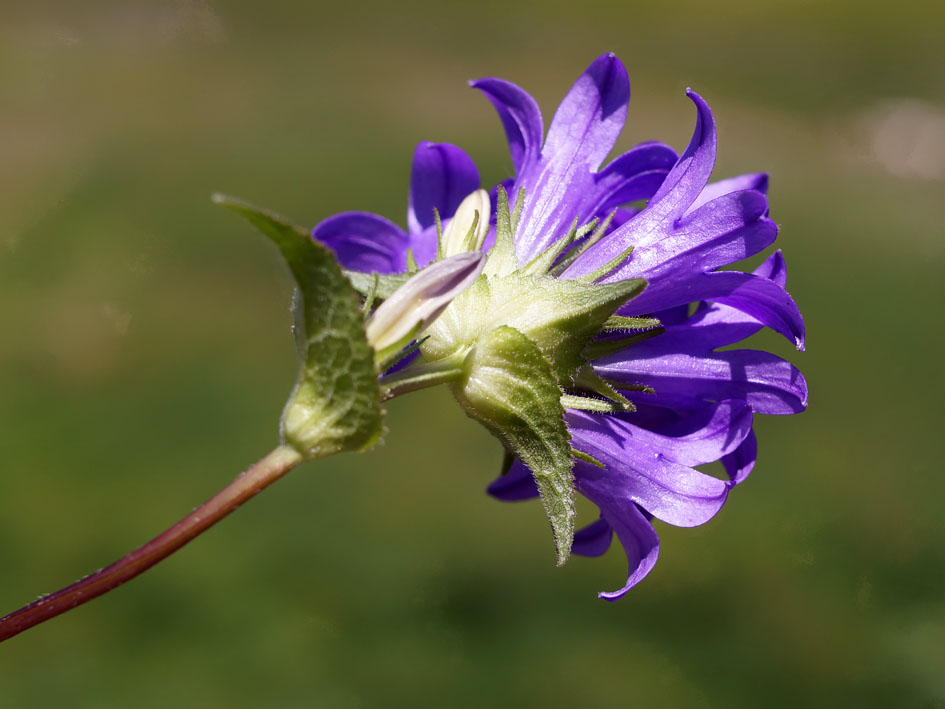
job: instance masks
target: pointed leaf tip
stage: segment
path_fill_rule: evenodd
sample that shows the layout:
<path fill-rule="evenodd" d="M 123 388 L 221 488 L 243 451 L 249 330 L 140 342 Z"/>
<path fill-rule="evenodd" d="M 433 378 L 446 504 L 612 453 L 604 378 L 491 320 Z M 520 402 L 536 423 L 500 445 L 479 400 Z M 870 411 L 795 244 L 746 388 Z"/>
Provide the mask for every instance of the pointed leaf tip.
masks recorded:
<path fill-rule="evenodd" d="M 307 230 L 274 213 L 222 194 L 213 194 L 213 202 L 233 210 L 252 224 L 278 247 L 294 278 L 298 291 L 295 301 L 295 331 L 300 360 L 298 379 L 283 412 L 281 429 L 284 441 L 308 459 L 348 450 L 362 450 L 377 441 L 382 431 L 380 397 L 373 351 L 366 339 L 360 299 L 330 250 L 310 237 Z"/>
<path fill-rule="evenodd" d="M 554 535 L 558 567 L 566 563 L 573 540 L 575 512 L 575 495 L 571 471 L 573 464 L 569 434 L 564 421 L 564 409 L 560 403 L 561 391 L 551 366 L 534 342 L 515 328 L 503 325 L 482 337 L 464 362 L 465 379 L 453 387 L 454 393 L 469 415 L 483 424 L 532 471 Z"/>

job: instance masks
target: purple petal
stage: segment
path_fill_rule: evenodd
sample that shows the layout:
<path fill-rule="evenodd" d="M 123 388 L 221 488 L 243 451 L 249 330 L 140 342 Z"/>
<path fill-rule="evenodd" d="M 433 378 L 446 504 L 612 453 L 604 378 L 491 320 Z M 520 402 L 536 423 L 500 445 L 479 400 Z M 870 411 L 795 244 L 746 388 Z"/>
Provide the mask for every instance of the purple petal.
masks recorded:
<path fill-rule="evenodd" d="M 650 345 L 663 337 L 659 336 L 633 346 L 631 357 L 620 353 L 594 362 L 594 370 L 605 378 L 649 385 L 661 395 L 697 397 L 707 400 L 743 399 L 750 404 L 756 413 L 782 415 L 798 413 L 807 407 L 807 386 L 803 375 L 790 363 L 770 353 L 752 350 L 732 350 L 702 354 L 679 352 L 668 352 Z"/>
<path fill-rule="evenodd" d="M 408 228 L 411 233 L 420 232 L 434 225 L 434 208 L 438 210 L 442 219 L 451 217 L 462 200 L 472 192 L 479 188 L 480 182 L 477 168 L 469 156 L 461 149 L 448 143 L 435 143 L 424 141 L 419 144 L 414 153 L 408 202 Z"/>
<path fill-rule="evenodd" d="M 731 453 L 740 446 L 752 430 L 752 409 L 746 402 L 735 399 L 708 405 L 677 422 L 662 429 L 659 434 L 650 434 L 665 439 L 660 448 L 669 459 L 680 464 L 691 466 L 714 462 Z"/>
<path fill-rule="evenodd" d="M 725 284 L 734 285 L 737 289 L 745 279 L 737 276 L 732 280 L 727 277 L 705 279 L 703 273 L 688 280 L 678 279 L 674 287 L 664 289 L 659 300 L 669 302 L 684 300 L 683 304 L 660 310 L 652 310 L 657 304 L 644 292 L 621 310 L 621 314 L 630 315 L 651 312 L 666 328 L 667 339 L 676 339 L 673 348 L 691 350 L 695 340 L 705 352 L 744 339 L 758 332 L 764 325 L 756 318 L 738 309 L 725 305 L 702 302 L 693 314 L 689 315 L 690 298 L 694 301 L 709 300 L 731 294 Z M 786 269 L 782 254 L 778 249 L 753 271 L 753 276 L 771 281 L 778 287 L 784 288 L 786 281 Z M 789 328 L 792 332 L 796 329 L 803 331 L 803 321 L 800 325 Z M 794 316 L 790 315 L 785 320 L 794 324 Z M 638 307 L 640 298 L 644 298 L 642 307 Z M 677 325 L 685 325 L 687 329 L 677 329 Z"/>
<path fill-rule="evenodd" d="M 646 214 L 646 210 L 608 238 L 624 242 L 629 236 L 635 249 L 628 261 L 604 280 L 611 282 L 632 277 L 645 278 L 654 286 L 647 290 L 658 290 L 673 280 L 690 274 L 710 271 L 754 255 L 773 243 L 777 235 L 777 224 L 764 216 L 767 212 L 767 200 L 760 192 L 748 191 L 725 195 L 704 206 L 667 231 L 656 230 L 649 233 L 645 239 L 635 239 L 633 225 Z M 659 310 L 679 303 L 661 304 Z M 583 265 L 583 271 L 593 259 L 587 258 L 588 264 Z"/>
<path fill-rule="evenodd" d="M 621 389 L 619 383 L 613 382 L 614 386 L 637 407 L 638 412 L 642 410 L 651 412 L 664 411 L 667 418 L 679 418 L 704 407 L 707 401 L 707 397 L 702 397 L 698 391 L 688 392 L 681 390 L 669 393 L 662 391 L 650 393 Z M 668 420 L 662 425 L 668 425 L 672 422 Z M 628 377 L 628 382 L 632 381 L 632 377 Z"/>
<path fill-rule="evenodd" d="M 699 326 L 699 332 L 673 331 L 669 339 L 684 340 L 689 334 L 703 342 L 707 351 L 749 337 L 762 326 L 766 326 L 784 336 L 799 349 L 803 350 L 806 334 L 802 316 L 793 298 L 776 281 L 738 271 L 719 271 L 711 273 L 699 273 L 655 283 L 627 305 L 621 312 L 646 313 L 698 301 L 713 301 L 727 307 L 717 307 L 698 313 L 681 327 Z"/>
<path fill-rule="evenodd" d="M 611 227 L 611 232 L 615 230 L 632 219 L 635 216 L 641 212 L 640 208 L 636 207 L 629 208 L 617 208 Z"/>
<path fill-rule="evenodd" d="M 542 154 L 544 158 L 561 166 L 582 164 L 588 172 L 595 171 L 613 148 L 625 122 L 630 92 L 629 80 L 623 64 L 612 53 L 600 56 L 593 62 L 572 87 L 560 105 L 552 121 Z"/>
<path fill-rule="evenodd" d="M 673 525 L 688 527 L 703 524 L 714 516 L 723 505 L 729 488 L 725 482 L 669 460 L 666 454 L 671 450 L 664 441 L 656 441 L 652 433 L 611 416 L 595 416 L 583 412 L 567 411 L 566 418 L 576 449 L 587 453 L 606 465 L 604 469 L 578 460 L 574 467 L 575 484 L 578 491 L 598 504 L 602 509 L 632 501 L 660 519 Z"/>
<path fill-rule="evenodd" d="M 625 120 L 629 91 L 629 84 L 624 67 L 613 55 L 604 55 L 596 60 L 573 86 L 557 111 L 539 161 L 518 175 L 515 188 L 525 188 L 525 199 L 519 231 L 516 235 L 516 254 L 520 263 L 528 261 L 567 231 L 574 217 L 590 218 L 588 214 L 581 214 L 583 203 L 594 190 L 593 173 L 612 148 Z"/>
<path fill-rule="evenodd" d="M 774 252 L 752 272 L 756 275 L 773 281 L 783 288 L 786 284 L 786 264 L 780 249 Z"/>
<path fill-rule="evenodd" d="M 786 266 L 780 250 L 771 254 L 753 273 L 755 277 L 767 279 L 778 288 L 753 282 L 749 288 L 740 288 L 730 293 L 718 293 L 711 298 L 716 302 L 700 316 L 699 325 L 719 329 L 724 326 L 730 330 L 738 324 L 744 333 L 734 339 L 719 340 L 713 347 L 721 347 L 745 338 L 758 331 L 760 327 L 766 325 L 793 341 L 798 350 L 805 350 L 806 330 L 803 319 L 796 304 L 788 293 L 782 290 L 786 283 Z M 759 290 L 764 292 L 752 293 Z"/>
<path fill-rule="evenodd" d="M 725 346 L 746 338 L 756 333 L 766 324 L 786 336 L 785 332 L 773 325 L 773 321 L 780 321 L 793 336 L 798 349 L 804 349 L 805 329 L 802 316 L 788 293 L 773 292 L 768 295 L 750 299 L 748 303 L 742 303 L 727 297 L 726 292 L 720 290 L 707 298 L 720 301 L 711 305 L 703 302 L 690 321 L 691 325 L 706 329 L 701 332 L 712 332 L 711 342 L 707 342 L 707 350 Z M 772 281 L 778 288 L 784 289 L 786 282 L 786 267 L 781 251 L 777 250 L 753 271 L 754 276 Z M 763 315 L 756 311 L 758 307 L 769 307 L 772 312 L 768 315 Z M 727 295 L 747 295 L 743 288 Z M 770 285 L 762 288 L 771 291 Z M 770 307 L 772 299 L 776 307 Z"/>
<path fill-rule="evenodd" d="M 661 310 L 652 310 L 654 318 L 658 319 L 663 326 L 670 326 L 683 324 L 689 317 L 689 303 L 687 303 Z"/>
<path fill-rule="evenodd" d="M 666 422 L 664 410 L 655 415 L 640 411 L 621 416 L 608 423 L 609 434 L 623 446 L 645 445 L 659 453 L 668 460 L 686 466 L 694 466 L 714 462 L 735 450 L 751 431 L 752 411 L 746 402 L 738 400 L 707 404 L 699 402 L 695 409 L 676 416 Z"/>
<path fill-rule="evenodd" d="M 726 296 L 715 296 L 715 302 L 730 307 L 753 318 L 758 322 L 769 327 L 791 341 L 797 349 L 803 351 L 805 347 L 806 332 L 804 322 L 796 303 L 786 291 L 761 284 L 774 282 L 760 280 L 752 283 L 752 288 L 748 289 L 743 287 Z"/>
<path fill-rule="evenodd" d="M 609 549 L 613 535 L 613 528 L 604 518 L 599 519 L 575 533 L 571 551 L 582 556 L 593 557 L 602 555 Z"/>
<path fill-rule="evenodd" d="M 382 274 L 403 272 L 406 268 L 406 252 L 409 243 L 407 234 L 397 225 L 380 216 L 362 212 L 348 212 L 329 217 L 314 227 L 312 236 L 332 250 L 344 268 L 365 272 L 375 271 Z"/>
<path fill-rule="evenodd" d="M 528 93 L 510 82 L 494 78 L 483 78 L 469 84 L 483 92 L 497 110 L 507 136 L 513 164 L 516 174 L 521 174 L 532 167 L 540 155 L 544 130 L 542 118 L 538 105 Z"/>
<path fill-rule="evenodd" d="M 587 217 L 604 216 L 620 205 L 639 200 L 650 199 L 665 179 L 678 157 L 673 149 L 661 143 L 652 142 L 639 145 L 610 162 L 602 171 L 595 176 L 595 193 L 583 210 Z"/>
<path fill-rule="evenodd" d="M 627 392 L 639 395 L 637 399 L 633 402 L 637 409 L 631 414 L 625 414 L 621 416 L 635 425 L 653 431 L 661 431 L 677 423 L 681 420 L 702 409 L 706 406 L 706 401 L 692 398 L 682 401 L 675 397 L 671 400 L 659 395 L 640 392 Z"/>
<path fill-rule="evenodd" d="M 409 234 L 409 245 L 417 265 L 421 268 L 431 264 L 435 260 L 437 251 L 438 241 L 435 224 L 420 231 L 411 231 Z M 443 219 L 444 227 L 447 220 Z"/>
<path fill-rule="evenodd" d="M 739 176 L 711 183 L 706 186 L 690 207 L 688 213 L 693 211 L 716 198 L 732 192 L 748 190 L 758 191 L 766 194 L 768 189 L 769 177 L 767 173 L 753 173 Z"/>
<path fill-rule="evenodd" d="M 704 271 L 711 270 L 754 255 L 773 243 L 777 234 L 777 226 L 767 217 L 768 211 L 767 199 L 763 193 L 749 190 L 722 195 L 682 218 L 671 232 L 671 237 L 661 240 L 650 247 L 642 242 L 637 242 L 637 250 L 649 252 L 658 245 L 666 256 L 656 256 L 655 263 L 665 263 L 667 256 L 688 259 Z M 671 240 L 676 243 L 667 244 Z"/>
<path fill-rule="evenodd" d="M 762 193 L 751 190 L 725 194 L 682 218 L 703 189 L 713 166 L 715 153 L 715 133 L 711 113 L 701 98 L 690 92 L 698 110 L 697 128 L 692 143 L 644 210 L 614 231 L 598 244 L 590 249 L 566 271 L 565 277 L 574 278 L 590 272 L 617 256 L 631 246 L 635 248 L 633 256 L 607 279 L 612 281 L 628 277 L 628 273 L 653 281 L 671 271 L 709 271 L 756 253 L 774 241 L 778 229 L 766 216 L 768 211 L 767 200 Z"/>
<path fill-rule="evenodd" d="M 597 595 L 604 600 L 616 601 L 646 576 L 656 563 L 659 553 L 659 539 L 650 522 L 634 504 L 627 504 L 617 508 L 609 508 L 602 514 L 613 527 L 625 551 L 628 561 L 628 578 L 626 583 L 621 589 L 611 592 L 601 592 Z"/>
<path fill-rule="evenodd" d="M 736 450 L 722 458 L 723 465 L 732 485 L 737 485 L 744 481 L 753 469 L 757 459 L 757 440 L 752 430 Z"/>
<path fill-rule="evenodd" d="M 652 200 L 647 211 L 652 210 L 650 218 L 654 224 L 667 219 L 676 219 L 682 216 L 696 200 L 706 186 L 715 163 L 717 144 L 717 137 L 714 119 L 708 104 L 697 94 L 687 88 L 687 95 L 695 104 L 697 111 L 697 120 L 693 135 L 689 145 Z"/>
<path fill-rule="evenodd" d="M 508 471 L 490 484 L 487 489 L 487 494 L 504 501 L 520 501 L 538 497 L 539 493 L 530 469 L 520 461 L 516 460 Z"/>

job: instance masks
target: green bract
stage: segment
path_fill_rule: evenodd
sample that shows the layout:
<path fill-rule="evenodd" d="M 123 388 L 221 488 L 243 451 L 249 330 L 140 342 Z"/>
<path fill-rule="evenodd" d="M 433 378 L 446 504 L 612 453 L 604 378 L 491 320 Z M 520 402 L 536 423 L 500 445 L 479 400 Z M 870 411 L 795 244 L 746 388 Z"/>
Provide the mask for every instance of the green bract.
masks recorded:
<path fill-rule="evenodd" d="M 501 326 L 480 337 L 464 361 L 462 379 L 452 385 L 454 395 L 470 416 L 482 423 L 533 471 L 554 535 L 559 566 L 565 562 L 569 554 L 574 532 L 574 496 L 570 439 L 564 420 L 564 410 L 560 402 L 561 391 L 548 361 L 533 341 L 513 327 Z"/>
<path fill-rule="evenodd" d="M 563 280 L 550 275 L 562 254 L 582 233 L 576 227 L 527 265 L 518 265 L 512 247 L 516 218 L 510 213 L 507 197 L 500 187 L 497 217 L 497 240 L 486 261 L 484 274 L 448 306 L 438 319 L 425 330 L 420 349 L 428 364 L 461 362 L 461 374 L 450 382 L 453 393 L 470 416 L 484 424 L 509 450 L 532 470 L 554 533 L 559 566 L 568 558 L 574 531 L 574 493 L 571 472 L 573 462 L 562 402 L 563 395 L 570 406 L 580 409 L 581 397 L 565 395 L 563 389 L 584 388 L 612 400 L 587 399 L 588 406 L 624 409 L 630 404 L 603 383 L 589 381 L 583 351 L 621 305 L 642 291 L 646 284 L 641 278 L 598 285 L 592 279 Z M 603 278 L 624 259 L 594 277 Z"/>
<path fill-rule="evenodd" d="M 551 366 L 557 380 L 562 384 L 570 383 L 573 375 L 584 362 L 581 352 L 617 308 L 643 289 L 645 281 L 636 279 L 601 285 L 556 279 L 545 275 L 532 275 L 517 270 L 503 276 L 482 277 L 455 299 L 442 315 L 426 332 L 429 338 L 420 348 L 427 359 L 436 360 L 470 347 L 497 327 L 508 326 L 515 328 L 533 341 Z"/>
<path fill-rule="evenodd" d="M 380 395 L 373 351 L 366 339 L 360 298 L 328 249 L 310 237 L 307 231 L 272 213 L 223 195 L 214 195 L 214 202 L 227 207 L 244 217 L 278 246 L 296 282 L 297 294 L 294 301 L 295 335 L 300 364 L 297 382 L 283 411 L 281 429 L 284 441 L 308 460 L 338 452 L 363 450 L 376 442 L 382 433 Z"/>

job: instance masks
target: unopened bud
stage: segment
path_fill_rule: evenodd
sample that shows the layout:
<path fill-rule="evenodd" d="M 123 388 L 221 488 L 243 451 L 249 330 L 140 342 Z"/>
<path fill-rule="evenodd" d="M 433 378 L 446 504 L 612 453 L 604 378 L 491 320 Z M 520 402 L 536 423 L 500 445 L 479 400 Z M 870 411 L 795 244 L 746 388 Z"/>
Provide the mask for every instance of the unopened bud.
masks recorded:
<path fill-rule="evenodd" d="M 420 331 L 433 322 L 455 297 L 461 293 L 478 278 L 484 266 L 485 256 L 480 250 L 462 253 L 433 263 L 413 276 L 378 307 L 366 325 L 367 342 L 375 349 L 377 363 L 382 363 L 392 354 L 400 350 Z"/>
<path fill-rule="evenodd" d="M 468 195 L 458 206 L 454 215 L 445 228 L 442 239 L 443 256 L 448 257 L 467 252 L 480 250 L 489 231 L 491 206 L 488 193 L 480 188 Z"/>

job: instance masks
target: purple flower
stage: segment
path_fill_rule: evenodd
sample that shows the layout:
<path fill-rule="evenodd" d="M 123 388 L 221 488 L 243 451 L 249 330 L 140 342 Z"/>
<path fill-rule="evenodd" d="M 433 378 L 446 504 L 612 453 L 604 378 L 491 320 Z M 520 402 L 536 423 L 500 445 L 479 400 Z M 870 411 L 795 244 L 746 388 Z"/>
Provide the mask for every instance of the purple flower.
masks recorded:
<path fill-rule="evenodd" d="M 629 559 L 629 579 L 620 590 L 599 595 L 616 600 L 651 571 L 660 547 L 651 519 L 686 527 L 704 524 L 720 510 L 732 487 L 743 481 L 755 465 L 757 446 L 752 429 L 752 414 L 793 414 L 807 407 L 807 385 L 799 370 L 771 353 L 747 349 L 719 349 L 741 341 L 767 325 L 803 350 L 804 324 L 795 302 L 785 290 L 785 265 L 779 250 L 752 273 L 716 269 L 759 253 L 774 242 L 778 228 L 768 216 L 766 175 L 749 175 L 707 184 L 717 155 L 713 114 L 700 95 L 687 91 L 698 112 L 692 141 L 678 160 L 665 145 L 643 144 L 597 169 L 613 147 L 626 118 L 630 87 L 624 66 L 611 54 L 598 57 L 576 82 L 559 107 L 543 144 L 542 118 L 534 100 L 519 87 L 495 78 L 473 82 L 495 105 L 506 132 L 516 173 L 510 193 L 524 188 L 525 202 L 515 243 L 518 262 L 526 262 L 558 239 L 576 216 L 581 224 L 629 201 L 649 199 L 643 211 L 625 214 L 599 242 L 585 250 L 559 276 L 565 280 L 589 274 L 634 247 L 628 258 L 598 282 L 606 283 L 634 277 L 647 279 L 647 288 L 618 311 L 620 315 L 656 317 L 662 326 L 619 339 L 604 335 L 595 344 L 614 340 L 615 351 L 592 360 L 593 371 L 635 404 L 636 411 L 604 415 L 569 409 L 566 416 L 574 447 L 605 464 L 604 469 L 579 459 L 573 468 L 576 490 L 599 506 L 602 518 L 576 533 L 572 551 L 591 557 L 606 552 L 615 531 Z M 530 471 L 519 462 L 488 488 L 500 500 L 522 500 L 538 495 Z M 721 460 L 729 479 L 724 481 L 698 471 L 695 466 Z"/>
<path fill-rule="evenodd" d="M 803 350 L 804 324 L 796 304 L 785 289 L 785 265 L 777 250 L 751 273 L 719 269 L 761 252 L 774 243 L 778 228 L 768 215 L 767 176 L 755 173 L 709 184 L 717 150 L 713 114 L 699 94 L 686 92 L 696 107 L 696 128 L 683 155 L 660 143 L 643 143 L 600 167 L 613 148 L 626 119 L 630 85 L 623 65 L 610 53 L 593 61 L 561 102 L 545 137 L 541 114 L 533 98 L 512 83 L 492 78 L 471 82 L 495 105 L 506 133 L 516 175 L 500 186 L 517 198 L 518 219 L 499 210 L 515 243 L 495 246 L 495 231 L 484 243 L 489 253 L 483 275 L 425 332 L 423 376 L 463 377 L 499 397 L 503 386 L 519 387 L 510 398 L 529 395 L 528 379 L 514 368 L 526 360 L 512 352 L 508 371 L 488 384 L 489 370 L 501 364 L 495 339 L 480 371 L 468 371 L 478 344 L 503 328 L 516 330 L 546 358 L 561 390 L 570 445 L 577 454 L 572 471 L 574 488 L 600 508 L 600 518 L 574 534 L 572 550 L 589 557 L 605 553 L 615 532 L 628 557 L 628 580 L 620 590 L 599 595 L 613 601 L 642 579 L 656 563 L 660 545 L 651 520 L 687 527 L 707 523 L 754 467 L 758 447 L 752 429 L 753 414 L 793 414 L 806 408 L 808 387 L 794 366 L 769 352 L 729 348 L 767 326 Z M 313 235 L 333 248 L 346 268 L 397 274 L 406 269 L 408 247 L 421 265 L 435 258 L 436 242 L 433 209 L 448 217 L 479 184 L 475 166 L 457 147 L 424 143 L 417 149 L 411 181 L 409 233 L 375 215 L 351 213 L 330 218 L 316 227 Z M 535 474 L 519 459 L 487 491 L 501 500 L 523 500 L 539 495 Z M 509 445 L 501 430 L 510 408 L 476 411 L 480 398 L 465 396 L 457 383 L 460 403 Z M 727 481 L 700 472 L 696 467 L 721 460 Z M 570 543 L 566 512 L 558 512 L 565 538 Z"/>

